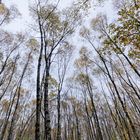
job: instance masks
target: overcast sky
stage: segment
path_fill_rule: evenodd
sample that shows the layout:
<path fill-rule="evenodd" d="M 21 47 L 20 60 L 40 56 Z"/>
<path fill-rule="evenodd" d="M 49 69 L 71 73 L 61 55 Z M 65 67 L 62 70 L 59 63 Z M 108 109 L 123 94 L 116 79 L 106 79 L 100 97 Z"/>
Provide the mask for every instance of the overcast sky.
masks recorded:
<path fill-rule="evenodd" d="M 12 5 L 16 5 L 18 9 L 22 15 L 22 16 L 15 20 L 10 23 L 11 24 L 5 27 L 7 30 L 17 32 L 17 31 L 21 32 L 19 31 L 24 31 L 28 29 L 28 26 L 31 22 L 32 21 L 29 13 L 29 4 L 34 0 L 3 0 L 3 1 L 7 6 Z M 96 7 L 98 6 L 92 7 L 92 11 L 90 15 L 88 16 L 91 18 L 95 17 L 98 13 L 102 12 L 108 15 L 108 16 L 110 20 L 114 19 L 115 13 L 113 9 L 112 11 L 111 2 L 113 0 L 106 0 L 106 3 L 102 4 L 102 6 L 98 8 Z M 64 6 L 65 8 L 65 5 L 69 5 L 72 0 L 61 0 L 60 6 Z"/>
<path fill-rule="evenodd" d="M 8 24 L 8 28 L 6 25 L 6 29 L 12 31 L 20 31 L 25 29 L 27 25 L 30 21 L 31 19 L 29 15 L 28 4 L 29 6 L 29 0 L 3 0 L 3 2 L 4 2 L 6 6 L 12 5 L 16 5 L 17 9 L 19 10 L 22 15 L 22 16 L 15 20 L 11 22 L 9 26 Z"/>
<path fill-rule="evenodd" d="M 33 0 L 3 0 L 3 1 L 6 6 L 15 5 L 16 5 L 17 9 L 18 9 L 22 16 L 11 22 L 10 25 L 6 26 L 5 29 L 12 31 L 23 31 L 28 28 L 28 26 L 31 22 L 32 18 L 31 20 L 29 9 L 29 6 Z M 61 0 L 60 6 L 61 5 L 62 7 L 62 3 L 65 7 L 65 5 L 69 5 L 71 1 L 72 0 Z"/>

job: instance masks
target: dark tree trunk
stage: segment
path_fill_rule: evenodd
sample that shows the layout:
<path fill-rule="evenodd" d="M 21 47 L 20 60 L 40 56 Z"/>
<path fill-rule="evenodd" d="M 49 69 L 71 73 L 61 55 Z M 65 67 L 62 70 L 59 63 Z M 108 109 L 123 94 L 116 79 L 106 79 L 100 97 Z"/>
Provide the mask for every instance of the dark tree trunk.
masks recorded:
<path fill-rule="evenodd" d="M 92 93 L 92 89 L 90 81 L 88 79 L 87 86 L 88 90 L 91 102 L 92 106 L 92 110 L 93 110 L 92 114 L 95 122 L 96 128 L 96 135 L 97 133 L 96 137 L 97 136 L 96 138 L 99 140 L 103 140 L 102 131 L 101 130 L 99 121 L 96 109 L 94 102 Z"/>
<path fill-rule="evenodd" d="M 50 67 L 51 61 L 50 63 L 51 59 L 51 53 L 48 57 L 47 55 L 46 48 L 45 49 L 45 60 L 46 64 L 45 69 L 46 74 L 44 86 L 44 127 L 45 131 L 44 132 L 45 140 L 51 140 L 51 131 L 50 120 L 49 105 L 49 101 L 48 94 L 49 90 L 48 92 L 49 84 L 49 73 Z"/>
<path fill-rule="evenodd" d="M 43 34 L 42 27 L 40 19 L 40 17 L 38 14 L 38 21 L 40 33 L 41 40 L 39 41 L 41 41 L 41 45 L 40 52 L 38 60 L 37 73 L 37 81 L 36 85 L 37 83 L 36 88 L 36 117 L 35 132 L 35 140 L 40 140 L 40 120 L 41 106 L 41 93 L 40 89 L 41 91 L 40 78 L 41 64 L 42 60 L 43 46 L 44 45 L 43 40 Z"/>
<path fill-rule="evenodd" d="M 81 137 L 79 125 L 79 121 L 76 111 L 75 106 L 73 106 L 74 115 L 75 115 L 76 124 L 76 128 L 77 132 L 75 133 L 77 133 L 76 138 L 77 140 L 81 140 Z"/>
<path fill-rule="evenodd" d="M 61 140 L 61 128 L 60 119 L 61 115 L 60 108 L 60 102 L 61 98 L 60 94 L 60 90 L 58 90 L 57 103 L 57 111 L 58 115 L 57 128 L 57 140 Z"/>
<path fill-rule="evenodd" d="M 19 87 L 18 85 L 16 91 L 17 95 L 17 99 L 16 104 L 12 118 L 9 130 L 9 132 L 7 140 L 12 140 L 14 137 L 14 130 L 15 124 L 17 120 L 17 114 L 18 116 L 17 110 L 19 105 L 20 99 L 20 93 L 21 95 L 20 91 L 23 79 L 24 76 L 28 65 L 29 63 L 30 58 L 31 54 L 31 51 L 28 56 L 28 59 L 24 67 L 21 77 L 19 83 Z"/>

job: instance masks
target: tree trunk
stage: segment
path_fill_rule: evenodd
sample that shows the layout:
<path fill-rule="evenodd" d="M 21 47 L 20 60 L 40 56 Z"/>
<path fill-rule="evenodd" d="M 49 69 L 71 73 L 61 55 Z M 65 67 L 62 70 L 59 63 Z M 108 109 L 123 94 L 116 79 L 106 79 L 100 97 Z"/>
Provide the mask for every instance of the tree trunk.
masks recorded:
<path fill-rule="evenodd" d="M 45 132 L 44 130 L 45 135 L 44 133 L 45 140 L 51 140 L 51 131 L 50 120 L 49 105 L 48 91 L 49 81 L 49 76 L 50 62 L 50 58 L 45 57 L 48 59 L 45 59 L 46 63 L 46 68 L 45 68 L 46 70 L 46 74 L 44 88 L 44 126 Z"/>
<path fill-rule="evenodd" d="M 61 115 L 60 112 L 61 114 L 60 109 L 60 99 L 61 101 L 60 92 L 58 89 L 57 105 L 57 110 L 58 116 L 57 129 L 57 140 L 61 140 L 61 128 L 60 119 Z"/>

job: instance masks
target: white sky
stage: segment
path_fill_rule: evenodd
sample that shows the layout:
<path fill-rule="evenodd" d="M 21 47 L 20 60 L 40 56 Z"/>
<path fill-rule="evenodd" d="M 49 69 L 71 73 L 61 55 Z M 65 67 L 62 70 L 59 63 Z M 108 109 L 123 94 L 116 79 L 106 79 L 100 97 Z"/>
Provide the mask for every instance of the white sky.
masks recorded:
<path fill-rule="evenodd" d="M 6 26 L 5 29 L 6 29 L 13 32 L 13 31 L 15 32 L 20 31 L 18 32 L 22 31 L 26 31 L 28 29 L 28 25 L 31 24 L 32 19 L 31 18 L 29 14 L 29 5 L 31 1 L 34 1 L 32 0 L 3 0 L 3 2 L 4 2 L 6 6 L 12 5 L 16 5 L 18 9 L 22 15 L 22 16 L 17 19 L 16 19 L 9 24 L 11 25 Z M 103 12 L 103 13 L 107 14 L 110 20 L 114 19 L 115 13 L 111 6 L 111 1 L 113 0 L 106 0 L 106 4 L 105 2 L 101 7 L 97 8 L 96 6 L 91 9 L 93 9 L 90 15 L 88 16 L 91 18 L 92 18 L 96 16 L 96 14 Z M 60 6 L 62 6 L 69 5 L 72 0 L 61 0 Z"/>
<path fill-rule="evenodd" d="M 30 16 L 29 7 L 30 3 L 35 0 L 3 0 L 3 3 L 7 6 L 11 5 L 15 5 L 21 14 L 22 16 L 16 19 L 10 23 L 11 24 L 5 27 L 3 27 L 9 31 L 15 32 L 20 31 L 18 32 L 23 31 L 29 27 L 27 26 L 31 23 L 32 19 Z M 68 5 L 71 3 L 71 0 L 61 0 L 61 3 L 59 4 Z"/>
<path fill-rule="evenodd" d="M 9 24 L 11 25 L 4 27 L 8 30 L 13 31 L 19 31 L 24 30 L 26 26 L 30 23 L 31 19 L 29 15 L 28 4 L 29 6 L 29 0 L 3 0 L 3 1 L 6 6 L 12 5 L 16 5 L 17 9 L 19 10 L 22 15 L 22 16 L 17 19 L 16 19 Z"/>

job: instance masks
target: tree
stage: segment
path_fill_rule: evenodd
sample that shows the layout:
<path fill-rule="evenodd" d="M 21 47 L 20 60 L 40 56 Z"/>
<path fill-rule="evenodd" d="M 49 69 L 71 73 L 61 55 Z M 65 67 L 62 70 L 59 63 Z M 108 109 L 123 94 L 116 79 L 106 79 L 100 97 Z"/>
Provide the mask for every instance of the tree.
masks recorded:
<path fill-rule="evenodd" d="M 118 12 L 115 20 L 108 23 L 107 16 L 101 14 L 92 20 L 89 27 L 87 25 L 89 22 L 88 15 L 92 8 L 92 1 L 86 0 L 76 0 L 66 7 L 62 8 L 60 5 L 62 1 L 37 0 L 31 5 L 30 9 L 33 20 L 31 28 L 32 32 L 26 34 L 10 32 L 2 27 L 7 27 L 9 23 L 15 19 L 18 15 L 17 8 L 10 6 L 8 7 L 0 1 L 0 87 L 0 139 L 3 140 L 27 140 L 31 139 L 42 140 L 96 140 L 139 140 L 140 121 L 140 89 L 139 84 L 140 83 L 139 74 L 139 0 L 124 1 L 124 0 L 115 1 L 114 9 Z M 86 27 L 82 26 L 86 23 Z"/>
<path fill-rule="evenodd" d="M 37 105 L 36 120 L 37 118 L 36 125 L 36 139 L 39 139 L 40 135 L 39 125 L 40 119 L 40 111 L 41 107 L 40 96 L 40 80 L 41 63 L 44 61 L 45 65 L 44 69 L 45 71 L 45 77 L 43 93 L 44 105 L 44 126 L 45 130 L 44 133 L 45 139 L 51 139 L 51 138 L 50 117 L 49 112 L 48 85 L 48 78 L 50 74 L 50 70 L 52 58 L 53 58 L 54 54 L 59 47 L 59 46 L 63 44 L 64 40 L 66 40 L 67 37 L 73 33 L 75 29 L 75 25 L 79 24 L 80 9 L 76 9 L 80 7 L 79 6 L 73 7 L 69 9 L 64 13 L 63 12 L 61 16 L 58 11 L 57 7 L 59 0 L 56 6 L 50 5 L 46 6 L 46 3 L 41 3 L 41 1 L 39 1 L 36 6 L 37 7 L 30 9 L 32 10 L 34 15 L 36 15 L 38 24 L 38 27 L 40 35 L 40 55 L 38 61 L 37 83 Z M 60 19 L 62 15 L 65 19 Z M 42 58 L 43 54 L 44 56 L 44 60 Z"/>

